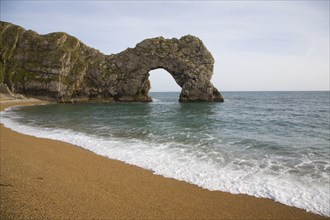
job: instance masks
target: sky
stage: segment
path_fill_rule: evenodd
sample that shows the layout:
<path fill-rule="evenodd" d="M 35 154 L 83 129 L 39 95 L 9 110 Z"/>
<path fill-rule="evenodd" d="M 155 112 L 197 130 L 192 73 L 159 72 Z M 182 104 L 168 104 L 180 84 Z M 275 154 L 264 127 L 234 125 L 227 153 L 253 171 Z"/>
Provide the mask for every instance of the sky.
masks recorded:
<path fill-rule="evenodd" d="M 189 34 L 199 37 L 212 54 L 215 60 L 212 82 L 220 91 L 283 91 L 330 90 L 329 69 L 329 0 L 291 1 L 143 1 L 62 1 L 58 0 L 42 1 L 30 1 L 0 0 L 0 21 L 7 21 L 42 34 L 59 31 L 68 33 L 78 38 L 86 44 L 106 54 L 117 53 L 129 47 L 132 48 L 144 39 L 161 36 L 168 38 L 179 38 L 185 35 Z M 181 91 L 179 87 L 169 73 L 158 69 L 150 72 L 152 91 Z"/>

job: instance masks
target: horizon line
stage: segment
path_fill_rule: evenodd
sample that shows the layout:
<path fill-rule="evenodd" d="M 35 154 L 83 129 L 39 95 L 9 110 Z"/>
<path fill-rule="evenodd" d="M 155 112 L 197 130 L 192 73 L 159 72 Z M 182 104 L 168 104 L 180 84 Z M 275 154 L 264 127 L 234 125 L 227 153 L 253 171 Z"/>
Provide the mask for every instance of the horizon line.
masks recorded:
<path fill-rule="evenodd" d="M 224 90 L 218 92 L 330 92 L 330 88 L 329 90 Z M 149 91 L 149 93 L 152 92 L 150 93 L 163 92 L 182 92 L 180 91 Z"/>

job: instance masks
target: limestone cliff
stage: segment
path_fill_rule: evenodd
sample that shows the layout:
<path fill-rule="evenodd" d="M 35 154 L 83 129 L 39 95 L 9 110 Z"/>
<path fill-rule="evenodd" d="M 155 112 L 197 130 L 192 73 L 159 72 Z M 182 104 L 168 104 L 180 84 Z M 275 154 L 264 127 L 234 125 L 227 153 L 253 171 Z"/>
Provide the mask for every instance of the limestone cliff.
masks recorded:
<path fill-rule="evenodd" d="M 5 22 L 0 21 L 0 83 L 6 83 L 12 91 L 30 95 L 41 95 L 55 98 L 59 101 L 70 102 L 93 100 L 94 101 L 135 101 L 144 102 L 151 101 L 148 92 L 150 88 L 149 71 L 159 68 L 167 70 L 182 89 L 179 100 L 183 102 L 196 101 L 223 101 L 221 94 L 210 82 L 213 72 L 214 59 L 200 39 L 190 35 L 185 36 L 179 39 L 166 39 L 162 37 L 147 39 L 137 44 L 135 48 L 129 48 L 118 54 L 105 55 L 97 50 L 87 46 L 76 38 L 64 33 L 53 33 L 45 35 L 40 35 L 33 31 Z"/>

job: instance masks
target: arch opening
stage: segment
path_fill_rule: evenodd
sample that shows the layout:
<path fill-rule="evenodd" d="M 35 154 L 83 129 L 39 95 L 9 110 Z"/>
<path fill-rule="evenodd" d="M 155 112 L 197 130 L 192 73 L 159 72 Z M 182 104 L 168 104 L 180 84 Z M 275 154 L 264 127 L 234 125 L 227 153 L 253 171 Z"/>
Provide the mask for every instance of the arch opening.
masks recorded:
<path fill-rule="evenodd" d="M 173 98 L 175 97 L 176 100 L 179 100 L 179 96 L 182 89 L 177 83 L 173 76 L 165 69 L 161 67 L 158 68 L 149 71 L 148 76 L 149 74 L 148 78 L 150 85 L 150 89 L 147 96 L 151 97 L 151 101 L 162 100 L 163 98 L 167 99 L 169 95 Z"/>
<path fill-rule="evenodd" d="M 181 91 L 181 87 L 178 85 L 173 77 L 169 72 L 162 68 L 159 68 L 149 71 L 149 79 L 151 86 L 151 88 L 149 92 L 179 92 Z"/>

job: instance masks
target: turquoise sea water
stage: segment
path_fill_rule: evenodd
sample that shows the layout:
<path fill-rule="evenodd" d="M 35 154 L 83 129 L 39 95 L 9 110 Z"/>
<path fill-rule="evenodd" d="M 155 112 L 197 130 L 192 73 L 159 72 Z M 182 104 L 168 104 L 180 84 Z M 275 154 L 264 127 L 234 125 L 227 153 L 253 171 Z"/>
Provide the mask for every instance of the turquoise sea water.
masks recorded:
<path fill-rule="evenodd" d="M 157 174 L 185 181 L 210 190 L 219 190 L 234 193 L 241 193 L 268 198 L 286 204 L 324 215 L 330 216 L 330 92 L 224 92 L 225 103 L 178 103 L 179 93 L 150 93 L 154 100 L 152 103 L 83 104 L 57 104 L 12 108 L 1 113 L 1 122 L 12 129 L 26 134 L 65 141 L 79 146 L 101 155 L 152 170 Z"/>

